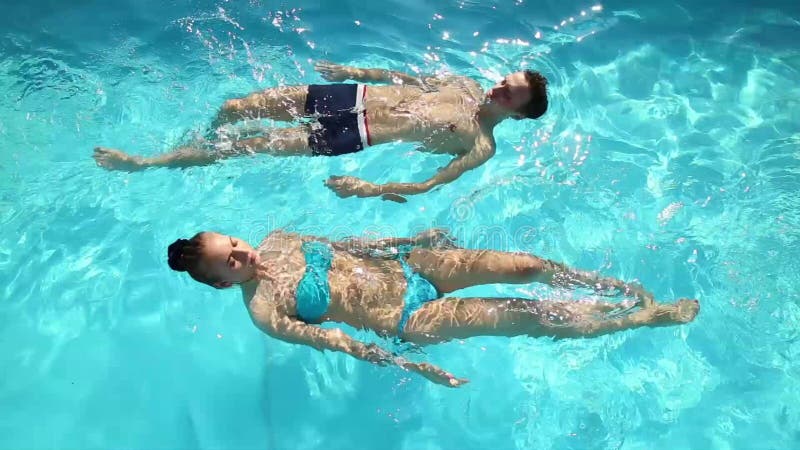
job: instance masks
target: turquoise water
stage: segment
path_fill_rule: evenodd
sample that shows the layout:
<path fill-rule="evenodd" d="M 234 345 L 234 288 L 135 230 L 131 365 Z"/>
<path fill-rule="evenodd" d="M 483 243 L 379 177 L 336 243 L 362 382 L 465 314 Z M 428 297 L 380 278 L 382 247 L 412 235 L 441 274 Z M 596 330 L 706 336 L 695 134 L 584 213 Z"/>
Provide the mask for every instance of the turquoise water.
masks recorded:
<path fill-rule="evenodd" d="M 0 449 L 202 448 L 579 449 L 800 449 L 800 263 L 800 51 L 800 7 L 797 2 L 648 2 L 511 1 L 251 2 L 120 1 L 111 3 L 5 2 L 0 20 L 0 232 Z M 698 320 L 685 327 L 631 331 L 584 341 L 483 338 L 428 347 L 411 358 L 429 360 L 472 382 L 454 391 L 393 369 L 373 367 L 339 354 L 325 354 L 266 338 L 250 323 L 237 292 L 215 292 L 167 269 L 165 247 L 176 238 L 208 228 L 248 238 L 253 244 L 278 225 L 334 238 L 350 234 L 407 235 L 429 225 L 449 226 L 470 247 L 529 251 L 587 269 L 641 282 L 666 302 L 684 296 L 701 299 Z M 383 182 L 424 179 L 448 160 L 396 145 L 338 158 L 244 158 L 209 167 L 130 174 L 106 172 L 94 166 L 90 149 L 100 144 L 153 155 L 202 131 L 224 99 L 274 85 L 320 82 L 311 62 L 323 58 L 347 64 L 470 75 L 488 87 L 500 75 L 522 66 L 540 69 L 551 81 L 551 110 L 540 121 L 509 122 L 497 129 L 498 156 L 454 183 L 400 205 L 373 200 L 339 200 L 321 184 L 329 174 L 349 174 Z M 482 286 L 464 294 L 575 297 L 533 286 Z M 350 331 L 360 339 L 390 345 L 369 333 Z"/>

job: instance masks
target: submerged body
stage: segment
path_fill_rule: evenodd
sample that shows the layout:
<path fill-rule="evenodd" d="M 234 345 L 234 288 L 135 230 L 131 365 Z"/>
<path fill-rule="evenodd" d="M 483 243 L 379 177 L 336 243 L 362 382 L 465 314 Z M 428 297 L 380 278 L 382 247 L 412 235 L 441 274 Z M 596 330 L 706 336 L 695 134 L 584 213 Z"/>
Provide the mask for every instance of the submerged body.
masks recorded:
<path fill-rule="evenodd" d="M 329 242 L 322 238 L 281 232 L 273 232 L 255 250 L 239 239 L 214 233 L 200 233 L 192 239 L 201 251 L 203 264 L 190 267 L 178 265 L 179 249 L 170 248 L 170 265 L 177 270 L 189 270 L 193 277 L 216 287 L 240 285 L 246 307 L 255 325 L 267 334 L 284 341 L 309 345 L 320 350 L 342 351 L 358 358 L 379 364 L 395 364 L 418 373 L 440 384 L 455 386 L 464 382 L 436 366 L 406 361 L 372 344 L 368 345 L 355 340 L 340 330 L 318 327 L 321 322 L 337 322 L 418 344 L 430 344 L 456 338 L 523 335 L 562 338 L 591 337 L 631 328 L 674 325 L 692 321 L 699 309 L 696 301 L 682 300 L 670 305 L 657 304 L 651 294 L 639 286 L 581 271 L 529 254 L 458 248 L 435 230 L 416 237 L 367 241 Z M 563 287 L 592 288 L 602 295 L 623 295 L 635 298 L 633 302 L 612 303 L 591 301 L 570 302 L 512 298 L 457 298 L 445 296 L 449 292 L 480 284 L 541 282 Z M 321 245 L 327 257 L 317 258 L 314 254 Z"/>
<path fill-rule="evenodd" d="M 331 177 L 326 184 L 342 197 L 389 195 L 384 198 L 401 201 L 397 196 L 423 193 L 438 185 L 452 181 L 465 172 L 479 166 L 495 154 L 493 128 L 507 118 L 539 117 L 547 108 L 546 79 L 537 73 L 528 71 L 511 74 L 485 93 L 476 81 L 465 77 L 419 77 L 378 69 L 362 69 L 321 62 L 317 68 L 327 80 L 384 83 L 383 85 L 345 84 L 294 86 L 267 89 L 242 98 L 226 101 L 212 124 L 217 130 L 229 123 L 250 119 L 264 119 L 300 123 L 294 126 L 255 130 L 256 137 L 224 136 L 221 140 L 182 147 L 170 153 L 150 158 L 132 156 L 118 150 L 100 147 L 94 149 L 97 164 L 110 169 L 137 170 L 149 167 L 181 167 L 211 163 L 224 157 L 261 152 L 279 156 L 318 155 L 334 156 L 359 151 L 366 147 L 401 141 L 418 144 L 419 151 L 454 155 L 455 159 L 438 173 L 424 182 L 375 184 L 352 177 Z"/>

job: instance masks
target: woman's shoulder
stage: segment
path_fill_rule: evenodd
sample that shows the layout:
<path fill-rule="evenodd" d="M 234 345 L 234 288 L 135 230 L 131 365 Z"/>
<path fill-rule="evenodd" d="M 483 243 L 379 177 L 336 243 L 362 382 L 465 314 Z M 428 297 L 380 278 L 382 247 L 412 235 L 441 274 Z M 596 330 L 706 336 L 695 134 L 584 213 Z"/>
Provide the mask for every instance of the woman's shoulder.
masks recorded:
<path fill-rule="evenodd" d="M 294 291 L 291 287 L 291 280 L 289 280 L 286 273 L 282 272 L 274 274 L 266 279 L 260 280 L 256 286 L 248 292 L 244 292 L 245 302 L 250 313 L 254 318 L 259 317 L 262 321 L 266 316 L 271 316 L 286 309 L 289 305 L 288 303 L 294 298 Z"/>
<path fill-rule="evenodd" d="M 302 235 L 280 229 L 276 229 L 268 234 L 257 247 L 262 250 L 280 250 L 295 247 L 298 243 L 302 242 Z"/>

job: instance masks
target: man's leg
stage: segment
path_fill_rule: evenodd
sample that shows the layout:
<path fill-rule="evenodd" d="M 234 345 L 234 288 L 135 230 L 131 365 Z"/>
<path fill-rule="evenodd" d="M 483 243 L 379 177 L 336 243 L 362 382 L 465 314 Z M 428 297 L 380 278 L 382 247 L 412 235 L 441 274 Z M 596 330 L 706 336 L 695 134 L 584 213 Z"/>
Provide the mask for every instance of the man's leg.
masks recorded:
<path fill-rule="evenodd" d="M 308 145 L 308 127 L 294 127 L 292 128 L 276 128 L 265 130 L 264 136 L 246 139 L 214 142 L 215 143 L 183 146 L 166 153 L 151 157 L 144 157 L 131 155 L 119 150 L 102 147 L 95 148 L 93 156 L 98 166 L 111 170 L 136 171 L 145 169 L 149 167 L 163 167 L 178 168 L 211 164 L 220 159 L 256 153 L 265 153 L 275 156 L 285 156 L 312 155 L 311 150 Z"/>
<path fill-rule="evenodd" d="M 228 100 L 222 106 L 217 116 L 212 123 L 213 129 L 225 124 L 246 119 L 260 119 L 264 118 L 281 121 L 293 121 L 304 116 L 304 112 L 308 88 L 307 86 L 288 86 L 286 87 L 270 88 L 263 91 L 254 93 L 242 98 Z"/>
<path fill-rule="evenodd" d="M 310 127 L 302 127 L 282 128 L 273 128 L 265 132 L 263 136 L 237 140 L 233 140 L 228 143 L 222 142 L 216 145 L 221 152 L 225 154 L 237 155 L 257 153 L 264 153 L 276 156 L 312 156 L 312 151 L 308 144 L 309 134 Z"/>

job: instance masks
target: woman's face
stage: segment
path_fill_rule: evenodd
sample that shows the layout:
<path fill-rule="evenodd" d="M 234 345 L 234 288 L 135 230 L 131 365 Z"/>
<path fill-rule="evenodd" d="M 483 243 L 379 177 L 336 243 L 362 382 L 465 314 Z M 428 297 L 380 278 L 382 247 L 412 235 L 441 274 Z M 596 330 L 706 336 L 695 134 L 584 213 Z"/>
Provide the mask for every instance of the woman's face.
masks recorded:
<path fill-rule="evenodd" d="M 235 237 L 212 232 L 202 233 L 202 258 L 200 262 L 201 268 L 207 275 L 220 280 L 217 287 L 228 287 L 232 285 L 245 282 L 255 277 L 257 265 L 261 262 L 258 252 L 245 241 Z"/>

